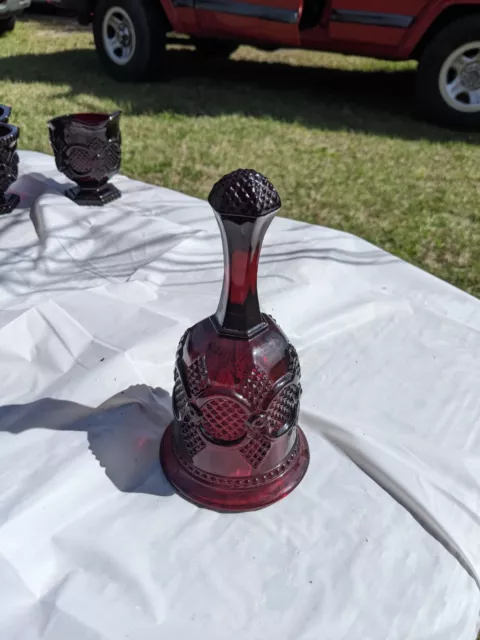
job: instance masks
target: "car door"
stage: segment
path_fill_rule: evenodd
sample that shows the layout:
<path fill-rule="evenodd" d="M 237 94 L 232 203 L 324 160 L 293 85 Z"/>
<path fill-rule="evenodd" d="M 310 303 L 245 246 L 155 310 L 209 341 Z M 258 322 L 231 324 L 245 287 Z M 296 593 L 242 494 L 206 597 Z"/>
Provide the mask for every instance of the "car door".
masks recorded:
<path fill-rule="evenodd" d="M 211 37 L 225 37 L 238 40 L 242 42 L 251 41 L 289 45 L 296 46 L 300 45 L 299 23 L 304 0 L 195 0 L 195 9 L 196 19 L 199 30 L 199 35 Z"/>
<path fill-rule="evenodd" d="M 341 40 L 393 46 L 398 45 L 406 31 L 413 23 L 424 7 L 428 4 L 429 0 L 330 0 L 332 8 L 329 29 L 330 37 L 337 40 Z"/>

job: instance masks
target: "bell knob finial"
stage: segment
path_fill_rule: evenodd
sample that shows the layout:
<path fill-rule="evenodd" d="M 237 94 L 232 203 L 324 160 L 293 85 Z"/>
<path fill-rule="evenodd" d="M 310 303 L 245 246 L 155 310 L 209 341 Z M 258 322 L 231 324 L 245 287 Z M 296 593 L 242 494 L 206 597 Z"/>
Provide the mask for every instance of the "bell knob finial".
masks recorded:
<path fill-rule="evenodd" d="M 208 198 L 209 203 L 215 211 L 221 214 L 257 218 L 278 210 L 281 206 L 280 196 L 270 181 L 263 175 L 253 169 L 239 169 L 226 175 L 217 182 L 213 187 Z"/>

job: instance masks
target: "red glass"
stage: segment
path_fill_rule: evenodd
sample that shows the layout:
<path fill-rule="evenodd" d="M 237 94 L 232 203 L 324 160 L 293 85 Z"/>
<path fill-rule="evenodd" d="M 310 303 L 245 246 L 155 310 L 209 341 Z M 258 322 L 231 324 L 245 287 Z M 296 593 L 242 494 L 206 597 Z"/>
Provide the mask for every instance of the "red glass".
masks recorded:
<path fill-rule="evenodd" d="M 0 215 L 10 213 L 17 207 L 20 202 L 20 198 L 18 194 L 6 192 L 10 187 L 18 178 L 19 162 L 19 157 L 17 151 L 17 145 L 20 133 L 19 128 L 10 124 L 0 123 Z"/>
<path fill-rule="evenodd" d="M 5 123 L 7 124 L 11 115 L 12 109 L 10 106 L 0 104 L 0 123 Z"/>
<path fill-rule="evenodd" d="M 65 195 L 81 206 L 102 206 L 110 203 L 121 197 L 120 191 L 107 181 L 119 172 L 121 164 L 121 148 L 120 111 L 111 114 L 95 113 L 80 113 L 56 117 L 49 121 L 48 125 L 51 145 L 54 152 L 57 169 L 79 186 L 67 189 Z"/>
<path fill-rule="evenodd" d="M 297 423 L 301 390 L 299 361 L 296 351 L 274 320 L 260 311 L 257 289 L 257 271 L 263 238 L 281 203 L 277 192 L 265 177 L 251 170 L 239 170 L 226 176 L 213 187 L 209 200 L 217 219 L 223 240 L 225 273 L 222 292 L 216 313 L 189 328 L 180 341 L 176 357 L 173 403 L 174 419 L 167 429 L 162 440 L 160 456 L 165 475 L 182 495 L 196 504 L 221 511 L 247 511 L 267 506 L 291 492 L 303 478 L 309 464 L 309 450 L 305 436 Z"/>

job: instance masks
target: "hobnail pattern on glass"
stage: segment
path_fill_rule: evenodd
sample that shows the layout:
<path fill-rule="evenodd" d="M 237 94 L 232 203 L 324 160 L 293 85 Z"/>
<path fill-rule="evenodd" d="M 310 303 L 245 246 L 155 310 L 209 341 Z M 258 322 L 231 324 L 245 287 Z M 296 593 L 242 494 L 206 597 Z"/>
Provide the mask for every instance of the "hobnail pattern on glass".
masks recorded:
<path fill-rule="evenodd" d="M 197 427 L 189 422 L 188 420 L 183 422 L 181 429 L 182 434 L 185 445 L 189 454 L 192 459 L 205 448 L 205 444 L 203 440 L 200 436 Z"/>
<path fill-rule="evenodd" d="M 205 357 L 201 356 L 194 361 L 186 370 L 186 376 L 191 396 L 195 396 L 208 386 L 209 382 L 208 373 L 206 368 Z"/>
<path fill-rule="evenodd" d="M 275 188 L 265 176 L 251 169 L 240 169 L 225 176 L 214 185 L 209 197 L 209 202 L 213 209 L 224 214 L 239 215 L 250 217 L 258 217 L 279 209 L 281 205 L 280 198 Z"/>
<path fill-rule="evenodd" d="M 202 425 L 204 432 L 212 438 L 216 440 L 229 442 L 237 440 L 245 435 L 247 430 L 246 424 L 247 414 L 244 408 L 237 402 L 231 398 L 223 397 L 215 397 L 205 403 L 202 409 L 203 418 Z"/>
<path fill-rule="evenodd" d="M 278 464 L 266 473 L 253 476 L 235 477 L 228 477 L 210 473 L 200 469 L 191 462 L 183 457 L 177 450 L 176 455 L 177 459 L 185 470 L 192 476 L 208 485 L 213 485 L 233 489 L 245 489 L 263 486 L 268 484 L 280 478 L 295 462 L 300 452 L 299 441 L 298 436 L 289 454 Z"/>
<path fill-rule="evenodd" d="M 299 397 L 299 391 L 297 385 L 288 385 L 278 394 L 274 398 L 268 408 L 266 423 L 266 428 L 269 435 L 273 436 L 286 425 L 293 425 L 296 418 L 297 408 Z"/>
<path fill-rule="evenodd" d="M 264 176 L 253 170 L 237 170 L 216 183 L 209 196 L 222 234 L 224 251 L 224 282 L 216 312 L 212 309 L 212 315 L 195 323 L 181 339 L 177 353 L 174 398 L 175 419 L 162 440 L 161 458 L 167 476 L 181 493 L 197 504 L 225 511 L 242 511 L 260 508 L 279 500 L 292 491 L 303 478 L 309 464 L 309 450 L 304 434 L 297 424 L 300 393 L 300 366 L 297 353 L 276 323 L 260 311 L 257 289 L 257 272 L 263 239 L 275 212 L 280 206 L 280 199 L 274 187 Z"/>
<path fill-rule="evenodd" d="M 242 394 L 256 412 L 260 410 L 267 395 L 271 388 L 271 384 L 267 374 L 257 366 L 256 366 L 251 369 L 250 373 L 243 383 Z"/>
<path fill-rule="evenodd" d="M 260 435 L 251 439 L 245 446 L 239 450 L 247 462 L 256 470 L 264 460 L 271 448 L 271 442 L 266 438 Z"/>

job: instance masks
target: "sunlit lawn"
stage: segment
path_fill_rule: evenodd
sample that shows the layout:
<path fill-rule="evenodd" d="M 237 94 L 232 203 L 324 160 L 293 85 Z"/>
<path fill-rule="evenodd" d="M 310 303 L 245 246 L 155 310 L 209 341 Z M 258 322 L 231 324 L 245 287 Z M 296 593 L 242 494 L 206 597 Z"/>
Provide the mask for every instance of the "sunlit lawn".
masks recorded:
<path fill-rule="evenodd" d="M 170 56 L 170 78 L 166 83 L 123 85 L 110 80 L 98 67 L 90 32 L 73 28 L 61 22 L 29 20 L 19 24 L 15 32 L 0 41 L 1 101 L 14 105 L 14 122 L 21 126 L 21 147 L 49 152 L 46 122 L 50 117 L 75 110 L 123 110 L 124 174 L 205 198 L 213 182 L 224 173 L 240 166 L 253 167 L 266 174 L 279 189 L 284 203 L 283 215 L 353 232 L 472 293 L 480 295 L 479 134 L 457 134 L 415 121 L 413 114 L 414 66 L 409 63 L 401 65 L 309 52 L 262 53 L 242 47 L 229 62 L 202 62 L 191 49 L 175 47 Z"/>

